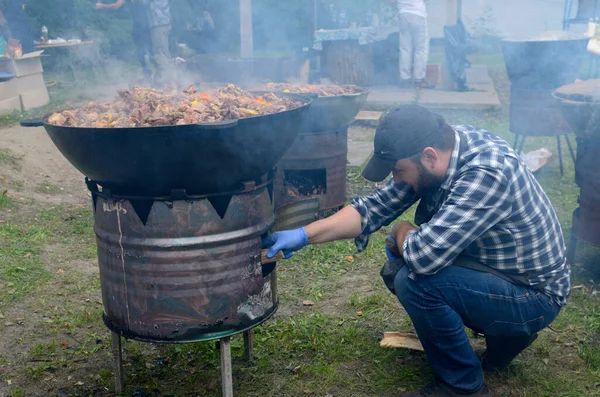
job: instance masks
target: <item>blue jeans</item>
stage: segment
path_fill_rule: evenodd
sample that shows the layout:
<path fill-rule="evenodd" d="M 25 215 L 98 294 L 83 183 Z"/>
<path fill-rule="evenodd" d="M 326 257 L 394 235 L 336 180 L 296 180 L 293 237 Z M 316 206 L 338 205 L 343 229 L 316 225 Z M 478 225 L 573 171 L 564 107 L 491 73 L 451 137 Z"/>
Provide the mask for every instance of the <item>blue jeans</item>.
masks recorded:
<path fill-rule="evenodd" d="M 488 352 L 493 351 L 501 352 L 510 345 L 519 346 L 515 354 L 526 347 L 534 334 L 546 327 L 553 321 L 560 311 L 560 307 L 551 297 L 532 289 L 516 285 L 490 273 L 450 265 L 432 276 L 416 276 L 415 280 L 408 278 L 409 270 L 405 265 L 396 275 L 394 282 L 396 296 L 411 318 L 424 349 L 430 364 L 442 380 L 451 386 L 466 392 L 474 392 L 480 389 L 484 382 L 484 378 L 480 361 L 473 350 L 464 329 L 464 325 L 485 334 Z"/>

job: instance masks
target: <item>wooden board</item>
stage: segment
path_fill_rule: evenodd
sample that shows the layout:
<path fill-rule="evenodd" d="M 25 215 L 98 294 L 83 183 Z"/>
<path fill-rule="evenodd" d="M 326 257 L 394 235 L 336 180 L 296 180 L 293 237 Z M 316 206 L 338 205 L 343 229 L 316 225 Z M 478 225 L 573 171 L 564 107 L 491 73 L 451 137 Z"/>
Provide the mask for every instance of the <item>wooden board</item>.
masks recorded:
<path fill-rule="evenodd" d="M 67 42 L 63 43 L 43 44 L 36 45 L 35 47 L 39 49 L 53 48 L 68 47 L 73 47 L 83 45 L 87 45 L 95 43 L 92 41 L 81 41 L 83 42 L 73 43 L 69 43 Z"/>
<path fill-rule="evenodd" d="M 355 123 L 361 125 L 367 125 L 376 127 L 379 123 L 381 118 L 382 118 L 383 114 L 382 112 L 372 111 L 360 111 L 355 118 Z"/>
<path fill-rule="evenodd" d="M 404 348 L 412 350 L 420 351 L 424 351 L 424 350 L 419 339 L 416 335 L 404 333 L 396 332 L 384 332 L 384 338 L 380 342 L 380 347 L 397 348 Z"/>

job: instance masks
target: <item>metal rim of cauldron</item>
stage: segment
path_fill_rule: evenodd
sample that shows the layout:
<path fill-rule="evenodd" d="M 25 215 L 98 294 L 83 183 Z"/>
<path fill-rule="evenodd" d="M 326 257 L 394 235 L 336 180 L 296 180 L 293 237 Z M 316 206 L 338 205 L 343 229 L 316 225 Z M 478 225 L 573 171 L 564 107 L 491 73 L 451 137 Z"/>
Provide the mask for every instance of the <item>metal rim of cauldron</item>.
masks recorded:
<path fill-rule="evenodd" d="M 276 174 L 276 168 L 273 168 L 268 174 L 267 179 L 250 188 L 244 188 L 223 192 L 219 192 L 203 194 L 187 194 L 186 192 L 182 192 L 182 194 L 173 194 L 169 196 L 142 196 L 115 194 L 109 189 L 103 188 L 102 191 L 97 188 L 101 186 L 98 182 L 85 177 L 85 183 L 92 194 L 105 199 L 116 200 L 141 201 L 166 201 L 189 200 L 200 200 L 223 196 L 244 194 L 249 193 L 266 188 L 273 185 Z M 241 182 L 242 187 L 247 182 L 252 182 L 257 183 L 254 181 Z"/>
<path fill-rule="evenodd" d="M 587 133 L 587 119 L 583 118 L 579 118 L 580 120 L 584 120 L 586 124 L 577 125 L 573 120 L 573 113 L 576 112 L 596 113 L 600 114 L 600 101 L 586 101 L 576 100 L 562 95 L 555 90 L 551 95 L 559 104 L 560 110 L 565 120 L 575 134 L 577 136 L 586 139 L 590 138 L 593 139 L 597 137 Z M 594 107 L 598 109 L 596 111 L 590 110 Z"/>

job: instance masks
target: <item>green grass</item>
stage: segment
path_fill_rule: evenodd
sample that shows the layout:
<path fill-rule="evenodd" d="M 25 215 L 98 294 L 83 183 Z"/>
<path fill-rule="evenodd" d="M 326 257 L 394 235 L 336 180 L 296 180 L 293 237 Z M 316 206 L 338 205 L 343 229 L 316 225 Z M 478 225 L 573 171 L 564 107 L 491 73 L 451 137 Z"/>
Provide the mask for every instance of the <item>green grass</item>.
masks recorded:
<path fill-rule="evenodd" d="M 0 208 L 14 208 L 16 205 L 16 200 L 12 197 L 9 195 L 7 190 L 4 190 L 0 192 Z"/>
<path fill-rule="evenodd" d="M 42 250 L 49 245 L 56 245 L 61 248 L 45 254 L 46 258 L 62 261 L 93 258 L 95 253 L 95 245 L 92 235 L 92 225 L 93 219 L 90 210 L 70 207 L 59 207 L 41 210 L 30 222 L 16 222 L 0 223 L 0 308 L 19 300 L 35 291 L 53 276 L 50 271 L 45 265 L 42 256 Z"/>

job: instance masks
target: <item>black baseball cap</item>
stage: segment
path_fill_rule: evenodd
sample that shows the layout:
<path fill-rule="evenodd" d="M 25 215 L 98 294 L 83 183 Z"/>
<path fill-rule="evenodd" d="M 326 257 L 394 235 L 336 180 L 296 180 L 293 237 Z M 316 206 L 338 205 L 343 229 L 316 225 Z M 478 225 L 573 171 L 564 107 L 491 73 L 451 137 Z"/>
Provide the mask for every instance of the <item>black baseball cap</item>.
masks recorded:
<path fill-rule="evenodd" d="M 361 175 L 370 181 L 377 182 L 383 181 L 391 172 L 398 160 L 408 158 L 417 154 L 427 147 L 433 147 L 443 133 L 446 123 L 442 117 L 419 105 L 403 105 L 394 109 L 383 117 L 376 130 L 374 141 L 374 153 Z"/>

